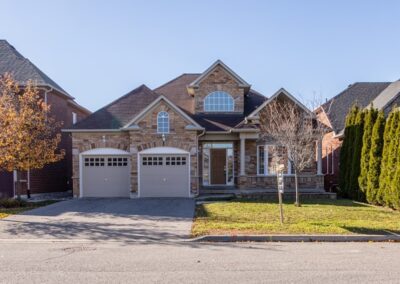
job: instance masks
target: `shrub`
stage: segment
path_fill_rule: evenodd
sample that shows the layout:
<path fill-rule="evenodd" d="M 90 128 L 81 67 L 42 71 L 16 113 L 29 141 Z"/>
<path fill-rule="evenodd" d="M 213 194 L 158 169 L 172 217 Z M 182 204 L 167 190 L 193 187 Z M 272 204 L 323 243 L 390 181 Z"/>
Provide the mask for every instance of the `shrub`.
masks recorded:
<path fill-rule="evenodd" d="M 8 198 L 4 199 L 0 199 L 0 207 L 5 208 L 11 208 L 26 207 L 28 204 L 28 202 L 23 200 Z"/>

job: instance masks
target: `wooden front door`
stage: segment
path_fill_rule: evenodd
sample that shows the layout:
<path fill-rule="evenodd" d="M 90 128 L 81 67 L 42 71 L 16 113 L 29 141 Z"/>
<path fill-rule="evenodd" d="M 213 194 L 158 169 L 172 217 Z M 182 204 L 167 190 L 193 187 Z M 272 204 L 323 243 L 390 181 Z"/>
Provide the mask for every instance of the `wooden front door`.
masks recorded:
<path fill-rule="evenodd" d="M 211 166 L 210 170 L 211 180 L 211 184 L 216 185 L 222 185 L 226 184 L 226 149 L 211 149 L 210 153 L 211 155 Z"/>

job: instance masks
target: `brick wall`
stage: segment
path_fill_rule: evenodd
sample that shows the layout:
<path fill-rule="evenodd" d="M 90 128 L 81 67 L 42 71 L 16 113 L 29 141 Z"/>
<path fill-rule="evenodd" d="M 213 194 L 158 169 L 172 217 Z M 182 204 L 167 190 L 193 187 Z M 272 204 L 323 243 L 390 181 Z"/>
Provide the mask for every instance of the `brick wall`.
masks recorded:
<path fill-rule="evenodd" d="M 197 164 L 197 132 L 184 129 L 189 124 L 178 113 L 163 102 L 159 102 L 161 103 L 149 112 L 140 120 L 138 124 L 141 128 L 139 131 L 111 132 L 95 133 L 91 132 L 85 133 L 72 133 L 73 153 L 73 188 L 74 196 L 79 196 L 79 154 L 88 150 L 96 148 L 115 148 L 127 151 L 131 153 L 131 193 L 137 193 L 138 187 L 138 180 L 137 157 L 138 152 L 150 148 L 163 146 L 167 146 L 182 149 L 190 153 L 191 175 L 191 191 L 196 194 L 198 189 Z M 161 111 L 168 111 L 170 119 L 170 133 L 166 135 L 165 143 L 163 142 L 162 135 L 157 133 L 157 114 Z"/>
<path fill-rule="evenodd" d="M 194 99 L 195 97 L 195 112 L 204 112 L 204 100 L 206 96 L 215 91 L 224 91 L 228 93 L 233 97 L 235 104 L 234 112 L 243 112 L 244 108 L 244 92 L 243 88 L 240 88 L 239 85 L 232 75 L 225 71 L 221 66 L 217 66 L 209 75 L 200 82 L 199 88 L 195 90 Z"/>

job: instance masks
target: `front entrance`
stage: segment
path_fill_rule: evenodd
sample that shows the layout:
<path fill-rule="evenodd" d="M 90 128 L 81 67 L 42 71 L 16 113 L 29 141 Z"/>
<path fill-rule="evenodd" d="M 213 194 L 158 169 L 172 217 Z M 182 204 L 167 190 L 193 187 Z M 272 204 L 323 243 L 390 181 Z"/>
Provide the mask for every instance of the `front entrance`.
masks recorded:
<path fill-rule="evenodd" d="M 203 166 L 202 170 L 203 181 L 203 185 L 207 186 L 212 185 L 234 185 L 234 172 L 233 149 L 233 143 L 229 142 L 228 143 L 222 142 L 208 142 L 203 144 L 202 158 Z"/>
<path fill-rule="evenodd" d="M 226 183 L 226 149 L 212 149 L 210 150 L 211 160 L 211 184 L 218 185 L 225 185 Z"/>

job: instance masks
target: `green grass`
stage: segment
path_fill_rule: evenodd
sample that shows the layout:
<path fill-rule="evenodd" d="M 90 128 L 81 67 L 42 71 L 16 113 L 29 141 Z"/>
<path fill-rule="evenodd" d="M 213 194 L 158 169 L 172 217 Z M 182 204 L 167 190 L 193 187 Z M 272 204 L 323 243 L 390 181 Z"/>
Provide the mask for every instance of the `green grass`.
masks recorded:
<path fill-rule="evenodd" d="M 0 219 L 5 218 L 10 215 L 19 214 L 25 211 L 34 209 L 40 207 L 49 205 L 57 202 L 59 201 L 48 200 L 50 201 L 30 202 L 25 202 L 21 203 L 21 205 L 17 207 L 13 207 L 7 208 L 0 206 Z"/>
<path fill-rule="evenodd" d="M 253 234 L 388 234 L 392 233 L 400 234 L 400 212 L 385 208 L 378 207 L 343 199 L 339 200 L 315 200 L 304 202 L 301 207 L 297 207 L 290 203 L 284 203 L 284 225 L 279 224 L 279 208 L 277 203 L 265 201 L 252 201 L 244 200 L 197 205 L 195 220 L 192 229 L 192 236 L 214 234 L 218 235 L 225 234 L 230 235 Z"/>

